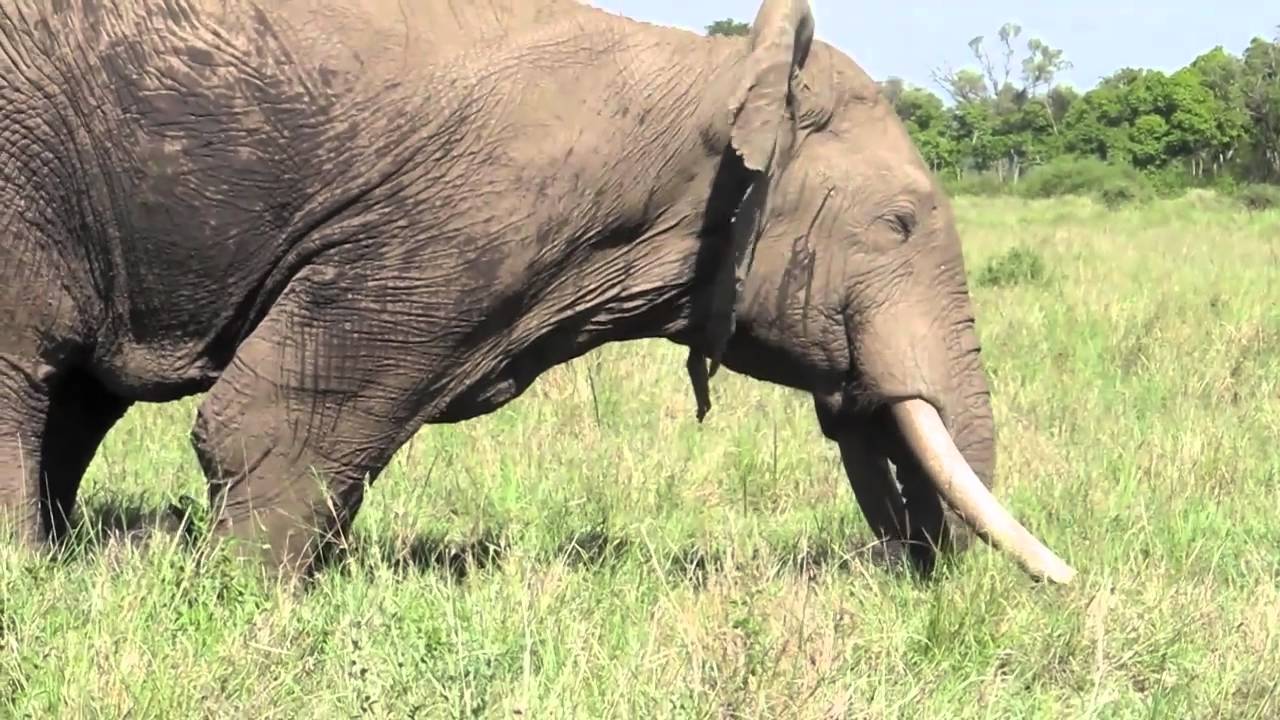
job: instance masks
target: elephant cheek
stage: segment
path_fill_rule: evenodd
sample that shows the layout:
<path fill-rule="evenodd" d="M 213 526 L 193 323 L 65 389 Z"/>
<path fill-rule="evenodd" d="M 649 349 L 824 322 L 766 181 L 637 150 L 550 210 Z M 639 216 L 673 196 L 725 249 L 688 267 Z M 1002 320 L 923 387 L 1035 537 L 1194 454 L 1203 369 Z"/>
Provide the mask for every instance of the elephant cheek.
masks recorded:
<path fill-rule="evenodd" d="M 948 375 L 948 354 L 938 333 L 931 332 L 933 324 L 909 313 L 890 311 L 881 311 L 861 322 L 849 324 L 849 342 L 861 391 L 867 399 L 880 404 L 902 399 L 917 398 L 923 399 L 940 408 L 952 385 Z"/>

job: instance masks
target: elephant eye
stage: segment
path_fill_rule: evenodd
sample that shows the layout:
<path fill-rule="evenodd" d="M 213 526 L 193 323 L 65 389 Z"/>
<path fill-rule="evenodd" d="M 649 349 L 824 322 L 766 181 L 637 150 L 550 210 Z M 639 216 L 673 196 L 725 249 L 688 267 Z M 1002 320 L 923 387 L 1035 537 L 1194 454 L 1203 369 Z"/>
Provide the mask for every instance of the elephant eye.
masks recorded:
<path fill-rule="evenodd" d="M 905 243 L 911 236 L 915 227 L 915 220 L 913 216 L 905 213 L 892 213 L 886 217 L 886 220 L 894 231 Z"/>

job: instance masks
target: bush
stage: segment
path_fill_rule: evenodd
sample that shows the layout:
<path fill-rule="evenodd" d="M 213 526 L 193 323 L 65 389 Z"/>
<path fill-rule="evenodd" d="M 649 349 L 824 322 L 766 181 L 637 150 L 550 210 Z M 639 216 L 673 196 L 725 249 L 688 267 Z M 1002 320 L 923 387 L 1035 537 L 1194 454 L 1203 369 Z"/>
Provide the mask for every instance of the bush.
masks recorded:
<path fill-rule="evenodd" d="M 1237 201 L 1235 191 L 1226 192 L 1210 187 L 1191 188 L 1181 197 L 1182 202 L 1195 209 L 1205 211 L 1228 212 L 1235 209 Z"/>
<path fill-rule="evenodd" d="M 1172 164 L 1165 167 L 1153 170 L 1148 170 L 1144 174 L 1149 181 L 1154 194 L 1163 198 L 1174 198 L 1183 196 L 1189 189 L 1202 186 L 1206 183 L 1206 179 L 1193 177 L 1185 167 L 1180 164 Z"/>
<path fill-rule="evenodd" d="M 1004 287 L 1023 284 L 1036 285 L 1043 283 L 1047 277 L 1047 271 L 1045 263 L 1039 252 L 1031 248 L 1023 246 L 1010 249 L 988 261 L 977 274 L 975 281 L 979 287 Z"/>
<path fill-rule="evenodd" d="M 1063 157 L 1031 170 L 1018 186 L 1018 194 L 1030 198 L 1048 198 L 1073 195 L 1094 197 L 1110 207 L 1147 200 L 1154 195 L 1151 182 L 1137 170 L 1129 166 L 1113 164 L 1094 158 Z"/>
<path fill-rule="evenodd" d="M 1140 185 L 1125 181 L 1109 181 L 1096 190 L 1094 197 L 1105 206 L 1110 209 L 1115 209 L 1127 205 L 1150 199 L 1150 192 L 1143 189 Z"/>
<path fill-rule="evenodd" d="M 1280 208 L 1280 186 L 1261 184 L 1242 185 L 1236 192 L 1236 197 L 1249 211 L 1262 211 Z"/>
<path fill-rule="evenodd" d="M 946 178 L 943 182 L 944 188 L 950 196 L 976 196 L 989 197 L 1009 194 L 1013 186 L 1002 180 L 994 173 L 988 172 L 984 173 L 967 173 L 958 178 Z"/>

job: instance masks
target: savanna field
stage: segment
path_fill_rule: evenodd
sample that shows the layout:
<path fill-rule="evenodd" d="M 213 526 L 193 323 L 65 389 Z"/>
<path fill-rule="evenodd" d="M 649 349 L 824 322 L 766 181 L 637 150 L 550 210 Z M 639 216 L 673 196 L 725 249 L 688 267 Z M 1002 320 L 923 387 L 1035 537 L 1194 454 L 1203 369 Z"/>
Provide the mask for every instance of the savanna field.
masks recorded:
<path fill-rule="evenodd" d="M 1250 213 L 1211 194 L 1111 210 L 1087 200 L 960 199 L 956 201 L 1001 440 L 997 494 L 1022 521 L 1081 572 L 1066 589 L 1034 585 L 1010 560 L 982 545 L 947 566 L 928 584 L 874 565 L 865 550 L 872 537 L 852 499 L 835 447 L 822 439 L 807 396 L 726 373 L 713 380 L 714 410 L 699 427 L 680 348 L 659 341 L 611 346 L 545 375 L 526 396 L 496 414 L 462 425 L 425 428 L 366 497 L 349 557 L 305 594 L 269 587 L 201 549 L 204 485 L 187 438 L 197 400 L 135 408 L 110 436 L 87 477 L 78 542 L 65 557 L 50 561 L 0 546 L 0 717 L 131 718 L 229 717 L 922 718 L 1280 718 L 1280 211 Z M 194 508 L 188 530 L 173 527 L 170 506 Z"/>

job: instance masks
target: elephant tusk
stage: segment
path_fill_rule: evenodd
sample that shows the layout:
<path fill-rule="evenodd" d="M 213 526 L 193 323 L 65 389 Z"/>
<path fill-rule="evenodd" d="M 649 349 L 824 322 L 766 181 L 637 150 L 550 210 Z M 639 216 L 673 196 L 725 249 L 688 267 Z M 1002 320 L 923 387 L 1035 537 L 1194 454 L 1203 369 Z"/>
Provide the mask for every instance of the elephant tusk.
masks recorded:
<path fill-rule="evenodd" d="M 893 403 L 890 408 L 907 444 L 942 497 L 976 533 L 993 546 L 1010 554 L 1032 576 L 1060 584 L 1068 584 L 1077 572 L 1036 538 L 1007 511 L 977 476 L 959 451 L 934 407 L 924 400 L 910 399 Z"/>

